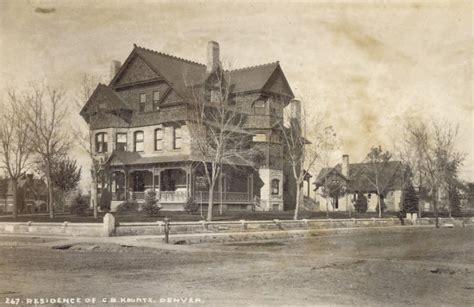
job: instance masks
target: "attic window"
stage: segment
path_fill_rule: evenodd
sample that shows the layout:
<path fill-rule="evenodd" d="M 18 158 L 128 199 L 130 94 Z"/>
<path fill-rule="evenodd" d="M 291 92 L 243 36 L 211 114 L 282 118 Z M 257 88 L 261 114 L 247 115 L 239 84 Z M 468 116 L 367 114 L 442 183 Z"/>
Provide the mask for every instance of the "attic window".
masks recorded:
<path fill-rule="evenodd" d="M 100 103 L 99 103 L 98 107 L 99 111 L 105 110 L 107 108 L 107 104 L 104 102 Z"/>
<path fill-rule="evenodd" d="M 146 95 L 147 94 L 143 93 L 141 95 L 140 93 L 139 100 L 139 111 L 141 112 L 145 111 L 146 99 Z"/>
<path fill-rule="evenodd" d="M 254 113 L 257 114 L 265 114 L 265 110 L 266 102 L 263 100 L 256 100 L 254 104 Z"/>
<path fill-rule="evenodd" d="M 155 110 L 159 110 L 159 106 L 158 103 L 160 99 L 160 92 L 158 91 L 154 91 L 153 94 L 153 109 Z"/>

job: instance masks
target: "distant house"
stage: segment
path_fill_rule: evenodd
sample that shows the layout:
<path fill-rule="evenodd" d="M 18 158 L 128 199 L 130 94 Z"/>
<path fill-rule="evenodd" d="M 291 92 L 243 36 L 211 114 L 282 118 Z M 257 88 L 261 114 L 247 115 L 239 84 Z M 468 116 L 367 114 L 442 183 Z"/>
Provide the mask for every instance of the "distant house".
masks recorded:
<path fill-rule="evenodd" d="M 47 207 L 46 205 L 47 195 L 46 185 L 44 181 L 40 179 L 35 179 L 32 174 L 28 174 L 19 179 L 18 184 L 18 213 L 24 213 L 45 212 Z M 8 179 L 0 179 L 0 212 L 13 212 L 13 197 L 11 181 Z"/>
<path fill-rule="evenodd" d="M 209 42 L 207 52 L 207 65 L 201 64 L 141 47 L 135 46 L 123 65 L 117 61 L 112 62 L 110 83 L 98 86 L 79 114 L 90 126 L 95 157 L 103 162 L 107 170 L 106 178 L 98 184 L 98 192 L 106 188 L 112 193 L 112 209 L 126 199 L 143 201 L 145 190 L 156 190 L 159 204 L 168 210 L 183 210 L 183 206 L 190 200 L 206 206 L 209 197 L 203 172 L 197 166 L 203 161 L 189 129 L 193 120 L 191 113 L 194 88 L 205 88 L 211 102 L 219 85 L 214 82 L 228 83 L 232 91 L 227 107 L 239 106 L 245 120 L 236 127 L 250 136 L 251 144 L 262 153 L 261 159 L 248 162 L 232 159 L 225 164 L 220 185 L 222 189 L 215 198 L 215 203 L 222 203 L 224 210 L 281 210 L 294 208 L 295 198 L 295 185 L 291 171 L 283 162 L 284 148 L 279 127 L 276 120 L 283 117 L 283 110 L 286 106 L 292 109 L 292 120 L 300 120 L 300 102 L 293 99 L 294 95 L 278 62 L 228 71 L 223 70 L 220 63 L 219 46 L 216 42 Z M 221 81 L 209 77 L 222 72 Z"/>
<path fill-rule="evenodd" d="M 349 163 L 349 155 L 343 155 L 343 162 L 332 167 L 322 169 L 315 181 L 316 201 L 319 202 L 319 207 L 321 211 L 326 210 L 326 204 L 330 211 L 346 211 L 350 210 L 354 211 L 354 203 L 359 192 L 363 193 L 367 197 L 368 203 L 368 211 L 376 211 L 377 205 L 377 193 L 376 188 L 370 183 L 374 181 L 373 174 L 370 170 L 371 165 L 367 163 Z M 384 186 L 382 197 L 386 207 L 385 211 L 399 211 L 402 198 L 402 192 L 409 179 L 409 168 L 399 161 L 390 161 L 385 164 L 380 166 L 381 172 L 381 176 Z M 323 192 L 325 186 L 339 187 L 339 192 L 331 197 L 326 198 Z"/>

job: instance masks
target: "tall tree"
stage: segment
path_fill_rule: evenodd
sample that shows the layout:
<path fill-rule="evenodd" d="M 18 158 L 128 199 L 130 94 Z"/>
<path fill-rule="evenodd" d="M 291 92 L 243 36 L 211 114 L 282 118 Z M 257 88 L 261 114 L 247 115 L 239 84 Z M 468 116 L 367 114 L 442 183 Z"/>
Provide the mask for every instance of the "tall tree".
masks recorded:
<path fill-rule="evenodd" d="M 98 159 L 96 159 L 94 151 L 94 139 L 90 128 L 94 121 L 97 120 L 96 117 L 91 116 L 88 124 L 85 120 L 80 120 L 78 126 L 73 130 L 75 142 L 81 149 L 85 151 L 89 158 L 90 166 L 91 183 L 90 188 L 91 193 L 90 202 L 90 206 L 93 210 L 94 218 L 98 218 L 98 195 L 97 186 L 103 166 Z M 103 78 L 88 74 L 83 74 L 79 86 L 76 96 L 76 99 L 74 100 L 77 113 L 79 112 L 92 95 L 97 85 Z"/>
<path fill-rule="evenodd" d="M 29 129 L 28 122 L 22 120 L 20 110 L 19 102 L 14 91 L 9 91 L 9 103 L 2 105 L 3 111 L 0 115 L 0 167 L 4 169 L 11 185 L 13 195 L 13 217 L 16 218 L 18 213 L 18 181 L 26 172 L 30 166 L 30 156 L 31 152 L 29 147 L 28 138 Z"/>
<path fill-rule="evenodd" d="M 251 165 L 252 158 L 256 152 L 252 147 L 250 143 L 251 139 L 251 134 L 242 129 L 247 118 L 240 108 L 241 104 L 234 103 L 236 98 L 232 93 L 230 85 L 232 81 L 224 78 L 222 70 L 218 70 L 208 77 L 208 82 L 201 88 L 193 90 L 193 96 L 190 102 L 189 106 L 190 117 L 192 119 L 188 122 L 192 145 L 198 153 L 201 161 L 200 165 L 205 175 L 209 192 L 208 203 L 207 220 L 211 221 L 213 217 L 214 196 L 216 185 L 220 180 L 222 173 L 223 166 L 226 164 L 231 165 L 235 161 L 239 161 Z"/>
<path fill-rule="evenodd" d="M 77 162 L 67 157 L 62 156 L 54 160 L 52 164 L 52 181 L 56 190 L 57 194 L 56 199 L 61 203 L 63 208 L 67 196 L 78 187 L 81 177 L 81 168 L 77 166 Z"/>
<path fill-rule="evenodd" d="M 381 146 L 375 146 L 377 147 L 372 147 L 370 151 L 367 155 L 365 161 L 366 161 L 364 170 L 363 175 L 369 184 L 376 191 L 377 195 L 377 210 L 380 219 L 382 217 L 383 205 L 383 201 L 382 199 L 387 191 L 387 190 L 393 183 L 398 172 L 398 169 L 392 170 L 390 167 L 389 163 L 393 155 L 388 151 L 384 151 Z"/>
<path fill-rule="evenodd" d="M 313 169 L 318 160 L 322 158 L 322 152 L 328 150 L 334 146 L 336 137 L 333 127 L 325 124 L 322 117 L 309 119 L 307 116 L 304 106 L 300 105 L 298 110 L 287 109 L 284 118 L 290 118 L 289 124 L 286 126 L 282 118 L 278 123 L 282 136 L 283 134 L 284 152 L 284 162 L 290 166 L 293 177 L 296 183 L 296 195 L 294 215 L 293 218 L 298 219 L 299 208 L 302 200 L 303 190 L 302 192 L 304 178 L 308 175 L 309 171 Z M 308 141 L 311 134 L 313 142 Z"/>
<path fill-rule="evenodd" d="M 54 159 L 66 154 L 70 146 L 70 140 L 68 130 L 65 126 L 65 122 L 67 115 L 67 108 L 64 99 L 64 92 L 47 86 L 43 83 L 38 84 L 31 84 L 30 88 L 26 90 L 19 95 L 11 94 L 12 99 L 19 103 L 15 104 L 19 108 L 14 111 L 22 115 L 22 119 L 28 126 L 27 140 L 29 148 L 36 157 L 36 161 L 45 175 L 48 191 L 48 206 L 50 218 L 54 218 L 54 184 L 52 178 L 52 171 Z"/>
<path fill-rule="evenodd" d="M 406 128 L 405 138 L 410 145 L 416 149 L 417 154 L 420 158 L 420 171 L 425 175 L 425 179 L 423 183 L 433 204 L 436 221 L 435 226 L 439 228 L 439 201 L 441 191 L 447 192 L 449 186 L 456 178 L 458 170 L 464 159 L 464 154 L 456 150 L 456 142 L 458 131 L 458 126 L 447 122 L 439 122 L 433 121 L 431 125 L 429 126 L 422 122 L 413 123 L 409 123 Z"/>

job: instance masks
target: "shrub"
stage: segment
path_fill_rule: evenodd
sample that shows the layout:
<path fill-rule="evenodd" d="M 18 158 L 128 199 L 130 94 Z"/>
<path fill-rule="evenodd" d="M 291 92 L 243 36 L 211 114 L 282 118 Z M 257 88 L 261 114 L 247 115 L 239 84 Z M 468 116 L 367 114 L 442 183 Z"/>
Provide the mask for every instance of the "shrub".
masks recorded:
<path fill-rule="evenodd" d="M 107 189 L 103 189 L 101 195 L 99 203 L 99 206 L 102 211 L 109 211 L 111 207 L 111 202 L 112 198 L 110 193 Z"/>
<path fill-rule="evenodd" d="M 125 201 L 119 204 L 116 209 L 118 213 L 119 212 L 125 212 L 138 211 L 138 204 L 136 200 L 125 200 Z"/>
<path fill-rule="evenodd" d="M 401 202 L 400 210 L 402 214 L 406 215 L 406 213 L 414 213 L 418 212 L 418 196 L 412 184 L 410 184 L 404 189 L 403 193 L 402 204 Z"/>
<path fill-rule="evenodd" d="M 368 208 L 368 204 L 367 199 L 363 193 L 359 192 L 358 192 L 356 201 L 354 205 L 356 212 L 362 214 L 367 212 Z"/>
<path fill-rule="evenodd" d="M 191 199 L 188 199 L 186 203 L 184 205 L 184 209 L 188 214 L 192 214 L 197 212 L 199 208 L 199 205 Z"/>
<path fill-rule="evenodd" d="M 149 190 L 145 192 L 145 203 L 142 208 L 144 213 L 149 216 L 154 216 L 158 215 L 161 208 L 157 202 L 156 196 L 156 192 L 153 190 Z"/>
<path fill-rule="evenodd" d="M 73 199 L 71 203 L 70 209 L 70 213 L 73 214 L 82 216 L 87 214 L 86 213 L 86 212 L 89 207 L 89 205 L 88 198 L 78 193 Z"/>

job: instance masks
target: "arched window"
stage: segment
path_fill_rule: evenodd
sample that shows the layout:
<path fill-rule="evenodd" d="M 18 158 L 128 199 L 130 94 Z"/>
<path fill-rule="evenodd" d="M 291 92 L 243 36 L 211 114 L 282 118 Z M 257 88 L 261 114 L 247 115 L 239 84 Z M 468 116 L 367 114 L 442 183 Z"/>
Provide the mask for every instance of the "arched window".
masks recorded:
<path fill-rule="evenodd" d="M 136 152 L 140 152 L 144 150 L 144 135 L 143 131 L 138 131 L 134 132 L 134 151 Z"/>
<path fill-rule="evenodd" d="M 96 152 L 99 153 L 103 153 L 107 152 L 107 133 L 103 132 L 99 133 L 98 132 L 95 136 L 95 144 Z"/>
<path fill-rule="evenodd" d="M 275 195 L 279 195 L 280 193 L 280 181 L 277 179 L 273 179 L 271 182 L 271 189 L 272 193 L 270 194 Z"/>
<path fill-rule="evenodd" d="M 259 100 L 255 101 L 253 106 L 255 115 L 256 114 L 265 114 L 265 112 L 266 102 L 263 100 Z"/>
<path fill-rule="evenodd" d="M 163 130 L 162 128 L 158 128 L 156 129 L 155 130 L 155 151 L 159 151 L 163 150 Z"/>

